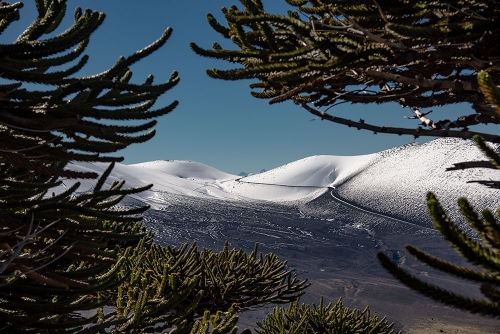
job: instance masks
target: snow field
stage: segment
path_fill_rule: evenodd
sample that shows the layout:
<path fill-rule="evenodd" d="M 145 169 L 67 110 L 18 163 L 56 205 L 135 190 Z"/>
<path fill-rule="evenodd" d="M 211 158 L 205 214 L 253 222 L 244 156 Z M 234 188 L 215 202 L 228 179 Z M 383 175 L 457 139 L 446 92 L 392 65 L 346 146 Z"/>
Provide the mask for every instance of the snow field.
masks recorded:
<path fill-rule="evenodd" d="M 135 187 L 152 183 L 154 188 L 134 196 L 148 204 L 155 206 L 168 203 L 170 197 L 177 195 L 206 199 L 215 199 L 233 201 L 267 201 L 281 203 L 307 202 L 334 188 L 337 195 L 353 204 L 378 212 L 403 217 L 426 214 L 425 194 L 429 191 L 434 192 L 450 212 L 453 218 L 459 218 L 456 201 L 459 197 L 466 196 L 478 208 L 490 208 L 494 210 L 500 206 L 500 198 L 497 191 L 475 183 L 466 183 L 473 180 L 491 180 L 500 179 L 500 171 L 489 169 L 471 169 L 447 172 L 446 168 L 458 162 L 486 159 L 472 141 L 466 140 L 440 138 L 424 144 L 411 144 L 377 153 L 360 156 L 332 156 L 324 155 L 308 157 L 259 174 L 243 177 L 229 174 L 198 162 L 173 160 L 160 160 L 131 165 L 117 164 L 107 182 L 108 186 L 114 180 L 126 180 L 126 187 Z M 99 163 L 72 163 L 67 168 L 82 171 L 94 171 L 100 174 L 106 169 L 107 164 Z M 92 189 L 95 180 L 83 180 L 79 191 L 86 191 Z M 65 188 L 77 181 L 72 180 L 64 180 Z"/>

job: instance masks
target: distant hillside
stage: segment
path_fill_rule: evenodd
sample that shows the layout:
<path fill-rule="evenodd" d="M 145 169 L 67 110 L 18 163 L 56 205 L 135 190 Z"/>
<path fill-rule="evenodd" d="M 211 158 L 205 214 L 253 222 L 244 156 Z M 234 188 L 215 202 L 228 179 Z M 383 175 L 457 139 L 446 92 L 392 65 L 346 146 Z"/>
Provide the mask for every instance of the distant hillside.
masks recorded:
<path fill-rule="evenodd" d="M 343 199 L 378 212 L 395 214 L 402 217 L 418 214 L 426 214 L 425 195 L 427 191 L 433 191 L 442 199 L 444 206 L 456 211 L 456 200 L 462 196 L 469 196 L 474 204 L 480 207 L 500 208 L 500 199 L 496 191 L 467 181 L 500 179 L 500 171 L 488 169 L 474 169 L 446 172 L 445 169 L 455 163 L 472 160 L 484 160 L 482 154 L 471 141 L 458 139 L 445 139 L 441 138 L 424 144 L 410 144 L 381 152 L 362 156 L 314 156 L 295 161 L 277 168 L 248 176 L 228 174 L 206 165 L 194 161 L 161 160 L 132 165 L 117 164 L 110 179 L 125 179 L 127 185 L 133 187 L 151 183 L 155 184 L 151 190 L 138 195 L 141 200 L 154 206 L 155 202 L 167 200 L 169 196 L 178 195 L 229 200 L 263 200 L 283 203 L 289 201 L 307 202 L 332 189 Z M 94 164 L 76 163 L 69 166 L 78 170 L 102 172 L 105 168 L 105 164 Z M 93 182 L 84 179 L 81 189 L 91 189 Z M 65 187 L 75 182 L 66 180 Z"/>
<path fill-rule="evenodd" d="M 254 173 L 242 172 L 241 171 L 238 175 L 238 176 L 245 177 L 252 175 L 254 175 Z M 259 173 L 263 173 L 266 172 L 266 169 L 262 169 Z"/>

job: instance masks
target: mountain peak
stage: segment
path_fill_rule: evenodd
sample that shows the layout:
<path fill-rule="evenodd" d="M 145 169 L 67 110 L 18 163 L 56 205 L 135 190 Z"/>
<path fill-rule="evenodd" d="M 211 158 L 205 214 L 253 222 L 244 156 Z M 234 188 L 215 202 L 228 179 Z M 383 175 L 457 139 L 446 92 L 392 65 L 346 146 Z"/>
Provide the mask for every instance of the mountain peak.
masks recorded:
<path fill-rule="evenodd" d="M 253 175 L 260 174 L 266 172 L 266 169 L 262 169 L 259 173 L 255 173 L 241 172 L 238 174 L 238 176 L 245 177 Z"/>
<path fill-rule="evenodd" d="M 228 174 L 209 166 L 193 161 L 170 160 L 157 161 L 131 165 L 116 164 L 114 169 L 107 183 L 111 184 L 113 180 L 125 179 L 128 186 L 134 187 L 152 183 L 153 188 L 138 195 L 148 204 L 159 202 L 168 202 L 168 198 L 175 195 L 232 200 L 261 200 L 278 202 L 287 201 L 309 201 L 334 188 L 340 195 L 348 200 L 363 206 L 376 208 L 379 212 L 391 212 L 402 215 L 421 207 L 425 213 L 425 193 L 432 190 L 448 207 L 455 207 L 456 198 L 473 194 L 477 203 L 489 203 L 491 207 L 500 206 L 500 198 L 490 189 L 476 183 L 467 183 L 467 181 L 498 179 L 498 171 L 487 169 L 469 169 L 447 173 L 446 168 L 465 161 L 484 160 L 482 153 L 472 142 L 458 139 L 438 139 L 427 143 L 415 145 L 407 145 L 373 154 L 357 156 L 342 156 L 320 155 L 304 158 L 259 174 L 241 173 L 237 175 Z M 90 164 L 75 162 L 70 169 L 82 171 L 94 171 L 101 175 L 108 165 L 98 163 Z M 92 180 L 81 180 L 81 191 L 91 189 L 96 183 Z M 71 180 L 64 180 L 66 188 L 75 183 Z"/>

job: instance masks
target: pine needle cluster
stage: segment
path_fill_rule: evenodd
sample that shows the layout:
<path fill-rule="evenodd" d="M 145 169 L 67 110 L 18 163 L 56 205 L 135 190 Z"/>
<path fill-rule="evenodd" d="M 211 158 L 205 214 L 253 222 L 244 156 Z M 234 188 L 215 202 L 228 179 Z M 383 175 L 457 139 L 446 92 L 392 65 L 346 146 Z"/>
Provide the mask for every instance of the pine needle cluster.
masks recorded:
<path fill-rule="evenodd" d="M 408 273 L 396 265 L 383 253 L 378 254 L 379 259 L 382 264 L 392 275 L 411 288 L 442 303 L 475 313 L 497 317 L 500 317 L 500 222 L 498 218 L 500 214 L 500 209 L 497 210 L 496 215 L 489 209 L 484 209 L 480 214 L 472 206 L 466 198 L 459 198 L 458 203 L 461 213 L 470 227 L 474 230 L 477 238 L 473 238 L 449 218 L 436 197 L 433 193 L 427 193 L 427 203 L 431 218 L 435 227 L 458 254 L 469 262 L 473 268 L 455 264 L 434 256 L 411 245 L 406 245 L 406 250 L 417 259 L 431 267 L 456 277 L 477 283 L 484 299 L 471 298 L 465 294 L 461 294 L 432 285 Z M 500 154 L 489 146 L 481 137 L 475 135 L 474 139 L 477 145 L 490 160 L 478 162 L 466 162 L 458 164 L 450 170 L 482 167 L 500 169 Z M 498 89 L 486 73 L 482 72 L 477 75 L 479 85 L 487 100 L 494 106 L 496 111 L 500 113 Z M 500 182 L 491 180 L 473 180 L 472 182 L 480 183 L 493 188 L 500 189 Z"/>
<path fill-rule="evenodd" d="M 235 50 L 225 49 L 215 42 L 210 50 L 191 43 L 192 50 L 199 55 L 238 64 L 237 68 L 226 70 L 208 69 L 209 77 L 226 80 L 255 79 L 250 86 L 253 97 L 269 99 L 271 103 L 291 101 L 322 119 L 368 131 L 402 135 L 446 137 L 473 139 L 489 160 L 459 163 L 448 170 L 471 168 L 500 168 L 500 155 L 485 142 L 500 143 L 500 137 L 496 132 L 482 133 L 468 129 L 478 124 L 500 124 L 500 24 L 500 1 L 470 1 L 340 0 L 284 0 L 295 10 L 289 10 L 286 15 L 267 14 L 261 0 L 240 0 L 242 7 L 232 6 L 221 10 L 228 25 L 220 24 L 213 15 L 208 14 L 208 22 L 212 28 L 235 45 Z M 427 200 L 431 218 L 436 228 L 459 254 L 472 264 L 474 268 L 460 266 L 443 260 L 409 245 L 407 251 L 425 264 L 454 276 L 478 283 L 485 299 L 476 299 L 434 286 L 411 275 L 397 266 L 384 254 L 379 254 L 380 261 L 387 270 L 407 286 L 438 301 L 458 308 L 485 315 L 500 316 L 500 238 L 499 211 L 484 210 L 479 214 L 464 197 L 457 201 L 463 216 L 477 234 L 477 239 L 471 237 L 449 218 L 434 194 L 428 193 Z M 335 116 L 325 111 L 342 103 L 380 103 L 393 102 L 413 109 L 414 118 L 420 122 L 417 128 L 390 127 L 369 124 L 362 119 L 355 121 Z M 451 105 L 465 102 L 471 106 L 472 112 L 452 120 L 446 119 L 432 120 L 419 109 Z M 266 330 L 282 330 L 287 320 L 294 325 L 305 318 L 290 319 L 300 311 L 296 304 L 286 311 L 276 311 L 271 320 L 265 321 Z M 500 181 L 472 180 L 490 187 L 500 188 Z M 304 314 L 310 310 L 302 305 Z"/>
<path fill-rule="evenodd" d="M 344 307 L 340 298 L 333 306 L 330 302 L 327 306 L 323 304 L 323 299 L 322 297 L 318 306 L 314 305 L 310 306 L 305 304 L 299 305 L 298 301 L 293 303 L 287 308 L 276 307 L 272 313 L 262 323 L 258 323 L 257 333 L 262 334 L 287 333 L 305 333 L 318 334 L 322 333 L 333 334 L 367 333 L 380 334 L 392 334 L 397 333 L 392 329 L 393 324 L 388 323 L 385 317 L 379 320 L 377 316 L 371 316 L 369 307 L 366 307 L 363 311 Z"/>
<path fill-rule="evenodd" d="M 58 33 L 67 5 L 66 0 L 35 0 L 38 16 L 13 43 L 0 45 L 0 234 L 0 331 L 12 333 L 141 333 L 169 332 L 176 333 L 235 333 L 239 310 L 269 302 L 283 303 L 296 300 L 308 283 L 298 280 L 275 255 L 258 255 L 256 250 L 250 254 L 226 248 L 220 253 L 185 246 L 178 249 L 156 245 L 141 220 L 148 206 L 130 207 L 122 204 L 123 197 L 149 189 L 151 185 L 127 189 L 125 180 L 106 183 L 115 163 L 123 160 L 116 152 L 132 144 L 145 142 L 154 135 L 155 119 L 172 111 L 178 101 L 153 110 L 156 100 L 180 81 L 175 70 L 166 82 L 156 84 L 151 74 L 140 84 L 132 82 L 131 66 L 164 45 L 172 33 L 170 27 L 152 44 L 127 57 L 120 57 L 111 68 L 92 76 L 76 76 L 89 59 L 84 53 L 90 37 L 103 22 L 106 15 L 89 9 L 75 8 L 73 25 Z M 0 33 L 21 16 L 22 3 L 0 2 Z M 103 175 L 72 170 L 72 161 L 110 163 Z M 92 190 L 82 192 L 79 181 L 63 191 L 63 179 L 96 179 Z"/>
<path fill-rule="evenodd" d="M 240 0 L 242 7 L 233 6 L 221 9 L 227 25 L 217 21 L 213 15 L 208 14 L 208 22 L 214 30 L 234 44 L 235 49 L 226 49 L 216 42 L 209 48 L 204 48 L 195 43 L 191 43 L 192 50 L 199 55 L 238 64 L 236 68 L 226 70 L 214 69 L 206 70 L 209 77 L 226 80 L 254 79 L 250 86 L 252 95 L 257 98 L 268 99 L 273 103 L 292 101 L 322 119 L 377 133 L 420 136 L 445 136 L 471 139 L 474 135 L 479 134 L 488 141 L 500 143 L 500 137 L 495 133 L 480 133 L 469 128 L 479 124 L 499 124 L 500 119 L 479 89 L 476 74 L 483 70 L 494 82 L 500 82 L 500 24 L 500 4 L 495 0 L 471 1 L 337 0 L 285 0 L 292 9 L 286 15 L 266 13 L 261 0 Z M 414 127 L 390 127 L 342 118 L 326 112 L 335 106 L 345 103 L 376 104 L 394 102 L 414 110 L 414 118 L 422 123 Z M 430 121 L 420 109 L 467 102 L 473 111 L 450 120 L 441 115 Z"/>

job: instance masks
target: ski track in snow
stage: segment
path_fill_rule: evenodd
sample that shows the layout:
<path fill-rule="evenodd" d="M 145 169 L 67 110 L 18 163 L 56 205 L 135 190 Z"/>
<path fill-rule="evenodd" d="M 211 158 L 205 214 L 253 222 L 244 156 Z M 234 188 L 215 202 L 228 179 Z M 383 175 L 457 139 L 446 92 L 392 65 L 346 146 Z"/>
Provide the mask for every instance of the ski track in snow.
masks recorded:
<path fill-rule="evenodd" d="M 344 205 L 355 209 L 359 211 L 367 213 L 371 215 L 381 217 L 388 220 L 394 221 L 399 223 L 406 224 L 422 229 L 430 230 L 434 232 L 436 230 L 434 229 L 423 226 L 396 218 L 369 210 L 363 208 L 357 205 L 351 204 L 340 198 L 335 194 L 334 195 L 335 190 L 333 188 L 330 192 L 331 197 L 336 201 Z"/>
<path fill-rule="evenodd" d="M 335 189 L 336 197 L 358 207 L 405 221 L 412 221 L 414 217 L 427 215 L 425 192 L 432 191 L 438 196 L 443 206 L 459 224 L 464 224 L 455 201 L 461 196 L 467 196 L 478 209 L 490 208 L 494 209 L 500 206 L 500 198 L 497 191 L 475 183 L 466 183 L 471 180 L 496 180 L 500 175 L 499 171 L 488 169 L 474 169 L 446 172 L 445 169 L 459 162 L 485 159 L 472 142 L 459 139 L 439 139 L 423 144 L 411 144 L 377 153 L 360 156 L 313 156 L 296 161 L 260 174 L 244 177 L 228 174 L 206 165 L 191 161 L 161 160 L 132 165 L 117 164 L 105 184 L 109 185 L 115 180 L 126 179 L 126 186 L 135 187 L 153 183 L 153 189 L 132 196 L 156 209 L 167 203 L 172 196 L 183 196 L 206 200 L 215 199 L 225 201 L 229 205 L 239 202 L 253 201 L 257 203 L 264 201 L 278 204 L 299 205 L 309 202 L 320 196 L 330 187 Z M 72 163 L 67 168 L 82 171 L 94 171 L 101 174 L 108 165 L 101 163 Z M 95 180 L 82 180 L 79 192 L 92 190 Z M 74 184 L 75 180 L 63 180 L 65 185 L 55 189 L 57 193 Z"/>
<path fill-rule="evenodd" d="M 257 242 L 263 252 L 273 252 L 283 259 L 289 259 L 288 266 L 302 278 L 314 280 L 320 294 L 333 301 L 339 297 L 362 302 L 361 308 L 367 304 L 379 305 L 380 287 L 400 288 L 400 284 L 388 276 L 376 261 L 376 253 L 382 251 L 413 275 L 432 279 L 447 288 L 456 283 L 420 264 L 405 254 L 404 244 L 411 243 L 444 259 L 462 265 L 465 261 L 448 249 L 440 236 L 432 226 L 425 201 L 425 192 L 430 191 L 435 193 L 453 220 L 470 232 L 458 211 L 457 198 L 466 195 L 479 212 L 486 207 L 494 210 L 500 206 L 498 191 L 478 184 L 466 183 L 471 180 L 500 180 L 500 171 L 488 169 L 470 169 L 461 171 L 445 172 L 446 168 L 460 162 L 486 159 L 472 142 L 459 139 L 439 139 L 423 144 L 412 144 L 373 154 L 352 157 L 314 156 L 295 161 L 266 172 L 245 177 L 228 174 L 201 163 L 190 161 L 161 160 L 132 165 L 116 164 L 103 189 L 116 180 L 126 180 L 126 187 L 136 187 L 152 183 L 152 189 L 125 197 L 122 206 L 135 206 L 150 205 L 151 209 L 144 213 L 144 222 L 159 244 L 176 246 L 196 242 L 199 248 L 221 250 L 226 240 L 233 247 L 251 251 Z M 103 172 L 108 165 L 100 163 L 72 163 L 67 167 L 73 170 Z M 394 297 L 395 302 L 383 312 L 391 318 L 391 312 L 399 312 L 405 305 L 396 303 L 407 299 L 408 291 L 402 288 L 400 294 Z M 81 180 L 80 193 L 92 190 L 96 180 Z M 63 180 L 64 184 L 55 193 L 63 192 L 77 180 Z M 419 311 L 427 308 L 428 300 L 419 304 Z M 436 316 L 439 312 L 432 306 L 432 316 Z"/>

